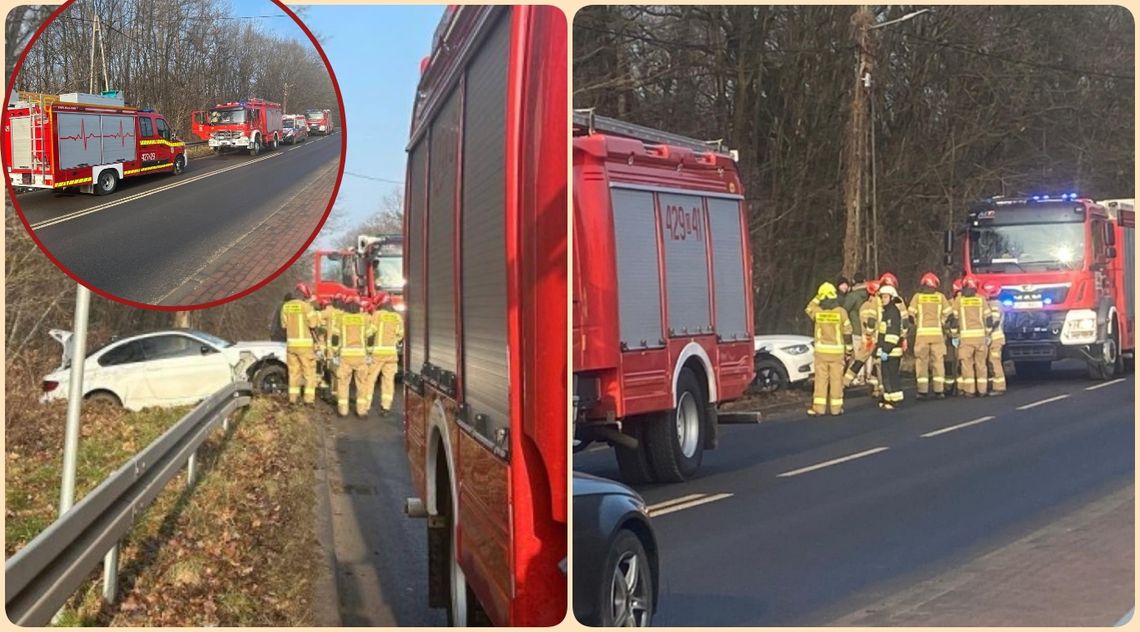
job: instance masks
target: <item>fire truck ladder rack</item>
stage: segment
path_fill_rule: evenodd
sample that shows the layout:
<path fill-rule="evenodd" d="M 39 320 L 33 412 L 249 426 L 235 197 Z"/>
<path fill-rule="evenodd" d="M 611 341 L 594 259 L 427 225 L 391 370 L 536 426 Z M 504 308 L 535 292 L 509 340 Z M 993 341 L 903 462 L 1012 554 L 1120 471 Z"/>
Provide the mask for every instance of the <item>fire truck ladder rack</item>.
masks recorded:
<path fill-rule="evenodd" d="M 25 91 L 18 91 L 16 95 L 18 102 L 23 102 L 31 105 L 30 121 L 32 146 L 31 159 L 31 167 L 34 173 L 42 174 L 47 171 L 46 159 L 48 151 L 46 144 L 45 130 L 48 107 L 61 101 L 58 95 Z"/>
<path fill-rule="evenodd" d="M 736 156 L 724 144 L 723 139 L 704 141 L 648 127 L 598 115 L 591 109 L 577 109 L 573 113 L 573 129 L 575 134 L 590 134 L 598 132 L 635 139 L 651 144 L 669 145 L 683 147 L 699 153 L 711 152 Z"/>

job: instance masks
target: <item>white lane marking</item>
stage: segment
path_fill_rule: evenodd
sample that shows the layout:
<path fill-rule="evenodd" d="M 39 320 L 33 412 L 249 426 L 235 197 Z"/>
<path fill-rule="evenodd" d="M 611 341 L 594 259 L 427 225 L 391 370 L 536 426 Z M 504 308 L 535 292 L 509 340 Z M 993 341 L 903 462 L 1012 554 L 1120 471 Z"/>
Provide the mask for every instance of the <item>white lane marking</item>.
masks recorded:
<path fill-rule="evenodd" d="M 717 501 L 727 498 L 732 497 L 733 493 L 722 493 L 704 497 L 684 503 L 673 505 L 657 511 L 650 511 L 650 516 L 655 518 L 663 515 Z"/>
<path fill-rule="evenodd" d="M 1017 410 L 1027 410 L 1042 405 L 1053 402 L 1062 400 L 1071 396 L 1068 394 L 1064 394 L 1017 407 Z"/>
<path fill-rule="evenodd" d="M 279 156 L 282 153 L 272 153 L 265 156 L 235 165 L 177 181 L 177 182 L 126 197 L 117 200 L 67 214 L 31 225 L 32 230 L 36 231 L 130 202 L 194 182 L 209 177 L 251 165 L 261 161 Z"/>
<path fill-rule="evenodd" d="M 1119 378 L 1117 379 L 1102 383 L 1087 387 L 1083 390 L 1089 391 L 1096 390 L 1102 388 L 1125 381 L 1127 378 Z"/>
<path fill-rule="evenodd" d="M 653 511 L 695 499 L 704 497 L 708 495 L 704 493 L 695 493 L 650 505 L 646 507 L 648 511 Z"/>
<path fill-rule="evenodd" d="M 980 418 L 930 432 L 920 435 L 924 438 L 932 437 L 949 432 L 989 421 L 996 417 L 990 416 L 985 416 Z"/>
<path fill-rule="evenodd" d="M 890 447 L 879 447 L 817 464 L 779 474 L 778 477 L 789 477 L 828 467 L 834 465 L 871 455 L 888 450 Z"/>

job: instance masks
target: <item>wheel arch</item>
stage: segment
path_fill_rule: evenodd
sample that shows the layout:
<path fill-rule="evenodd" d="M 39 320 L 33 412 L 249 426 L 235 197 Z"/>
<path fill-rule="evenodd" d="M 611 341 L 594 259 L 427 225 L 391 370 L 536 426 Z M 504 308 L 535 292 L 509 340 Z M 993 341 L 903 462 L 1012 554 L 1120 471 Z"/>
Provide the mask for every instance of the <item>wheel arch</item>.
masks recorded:
<path fill-rule="evenodd" d="M 712 363 L 704 349 L 700 344 L 694 341 L 687 344 L 682 350 L 674 366 L 671 389 L 673 406 L 677 406 L 677 386 L 682 368 L 690 367 L 697 373 L 697 378 L 705 387 L 705 392 L 707 403 L 715 403 L 718 397 L 716 379 Z"/>

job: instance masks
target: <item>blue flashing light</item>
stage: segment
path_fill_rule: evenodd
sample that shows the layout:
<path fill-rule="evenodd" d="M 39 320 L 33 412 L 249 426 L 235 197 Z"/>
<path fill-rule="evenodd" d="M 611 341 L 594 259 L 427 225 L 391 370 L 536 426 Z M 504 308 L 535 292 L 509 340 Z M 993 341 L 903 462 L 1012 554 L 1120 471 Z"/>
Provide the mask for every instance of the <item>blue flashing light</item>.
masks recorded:
<path fill-rule="evenodd" d="M 1041 199 L 1041 196 L 1037 195 L 1035 195 L 1031 198 L 1035 201 L 1037 201 Z"/>
<path fill-rule="evenodd" d="M 1052 298 L 1046 296 L 1043 300 L 1044 305 L 1051 305 L 1053 302 Z"/>
<path fill-rule="evenodd" d="M 1002 305 L 1006 307 L 1012 307 L 1014 303 L 1015 302 L 1011 299 L 1006 299 L 1002 300 Z"/>

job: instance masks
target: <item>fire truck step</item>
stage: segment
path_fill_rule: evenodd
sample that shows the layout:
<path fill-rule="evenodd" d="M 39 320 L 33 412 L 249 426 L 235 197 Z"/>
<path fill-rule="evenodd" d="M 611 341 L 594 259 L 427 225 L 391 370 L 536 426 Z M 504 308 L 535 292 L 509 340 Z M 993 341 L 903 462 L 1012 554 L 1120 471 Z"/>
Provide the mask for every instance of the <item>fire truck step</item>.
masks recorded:
<path fill-rule="evenodd" d="M 717 415 L 717 422 L 720 424 L 758 424 L 762 422 L 762 413 L 758 411 L 720 411 Z"/>

